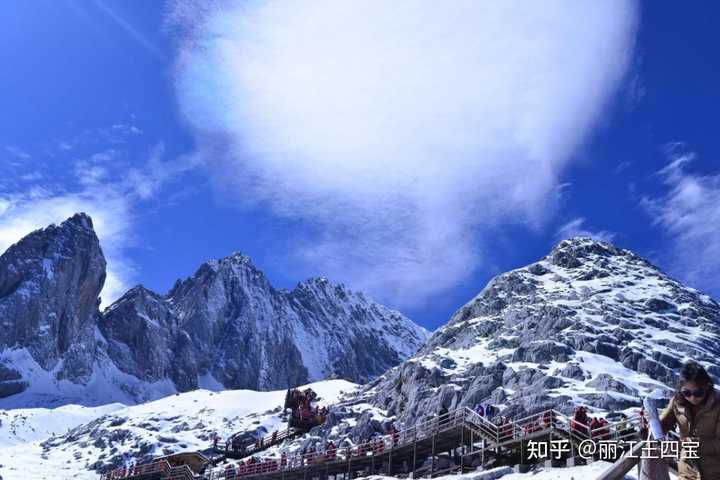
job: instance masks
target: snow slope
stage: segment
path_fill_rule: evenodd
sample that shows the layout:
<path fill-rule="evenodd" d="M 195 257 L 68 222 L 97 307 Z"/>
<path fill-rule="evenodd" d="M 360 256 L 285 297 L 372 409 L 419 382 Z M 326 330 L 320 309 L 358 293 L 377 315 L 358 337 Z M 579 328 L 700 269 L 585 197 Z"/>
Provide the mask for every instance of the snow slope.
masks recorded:
<path fill-rule="evenodd" d="M 168 397 L 141 405 L 127 406 L 115 404 L 92 408 L 76 406 L 66 406 L 53 409 L 30 409 L 0 410 L 2 425 L 0 432 L 0 476 L 5 480 L 76 478 L 97 480 L 98 475 L 92 468 L 109 463 L 117 465 L 133 463 L 139 459 L 175 452 L 201 450 L 211 447 L 212 437 L 217 433 L 223 439 L 238 431 L 263 429 L 267 432 L 286 427 L 279 415 L 287 391 L 260 392 L 245 390 L 217 392 L 198 390 Z M 337 402 L 343 394 L 353 392 L 358 386 L 343 380 L 330 380 L 307 385 L 318 393 L 320 406 Z"/>

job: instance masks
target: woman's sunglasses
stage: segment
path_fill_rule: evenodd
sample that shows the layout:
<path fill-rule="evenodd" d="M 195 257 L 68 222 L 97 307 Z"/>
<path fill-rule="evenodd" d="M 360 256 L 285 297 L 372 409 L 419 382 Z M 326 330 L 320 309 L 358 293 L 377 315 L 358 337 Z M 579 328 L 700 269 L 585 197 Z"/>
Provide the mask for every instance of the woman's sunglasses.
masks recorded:
<path fill-rule="evenodd" d="M 705 396 L 705 391 L 704 387 L 699 389 L 693 390 L 687 389 L 683 389 L 682 388 L 681 393 L 684 397 L 688 398 L 692 397 L 701 398 Z"/>

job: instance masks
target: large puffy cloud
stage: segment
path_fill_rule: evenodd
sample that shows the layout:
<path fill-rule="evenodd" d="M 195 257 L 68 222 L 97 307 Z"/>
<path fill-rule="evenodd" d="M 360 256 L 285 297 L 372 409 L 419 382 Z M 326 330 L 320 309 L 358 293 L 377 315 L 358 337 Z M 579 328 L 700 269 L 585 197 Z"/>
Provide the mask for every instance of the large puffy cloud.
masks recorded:
<path fill-rule="evenodd" d="M 552 211 L 558 177 L 602 113 L 624 73 L 634 42 L 637 8 L 633 1 L 557 1 L 537 3 L 513 1 L 309 1 L 285 2 L 271 0 L 211 4 L 177 0 L 168 17 L 179 41 L 176 80 L 181 109 L 198 136 L 199 149 L 206 148 L 220 188 L 240 202 L 271 209 L 275 214 L 301 220 L 308 226 L 289 255 L 310 270 L 341 279 L 397 305 L 417 305 L 466 279 L 482 262 L 482 234 L 498 225 L 517 224 L 539 229 Z"/>

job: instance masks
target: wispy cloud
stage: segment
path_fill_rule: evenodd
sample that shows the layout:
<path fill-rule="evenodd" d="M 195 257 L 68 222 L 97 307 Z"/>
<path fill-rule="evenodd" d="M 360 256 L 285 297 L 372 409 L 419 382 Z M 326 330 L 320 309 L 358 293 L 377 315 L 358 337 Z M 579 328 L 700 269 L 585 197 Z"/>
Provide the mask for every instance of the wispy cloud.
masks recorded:
<path fill-rule="evenodd" d="M 102 0 L 93 0 L 93 3 L 125 32 L 149 53 L 161 60 L 165 59 L 165 57 L 159 48 L 120 14 L 114 9 L 110 7 Z"/>
<path fill-rule="evenodd" d="M 14 146 L 6 145 L 4 148 L 6 152 L 16 159 L 23 161 L 31 160 L 31 155 L 24 151 Z"/>
<path fill-rule="evenodd" d="M 177 87 L 183 113 L 196 130 L 199 145 L 206 147 L 218 186 L 242 204 L 267 206 L 277 215 L 303 220 L 313 233 L 295 240 L 291 258 L 305 271 L 330 275 L 396 305 L 417 305 L 463 282 L 482 263 L 483 234 L 500 224 L 522 224 L 534 229 L 543 226 L 556 198 L 559 175 L 602 112 L 624 74 L 634 43 L 636 4 L 630 1 L 533 3 L 506 1 L 487 2 L 381 1 L 216 2 L 209 4 L 178 0 L 169 17 L 182 37 L 177 59 Z"/>
<path fill-rule="evenodd" d="M 603 230 L 598 231 L 589 229 L 585 226 L 586 222 L 586 218 L 582 217 L 578 217 L 561 226 L 557 231 L 555 235 L 557 240 L 561 240 L 578 236 L 586 236 L 598 240 L 612 242 L 616 235 L 615 233 L 609 231 Z"/>
<path fill-rule="evenodd" d="M 21 189 L 0 189 L 0 253 L 32 231 L 52 223 L 59 223 L 77 212 L 86 212 L 91 216 L 103 250 L 108 262 L 106 283 L 102 292 L 102 305 L 106 306 L 123 294 L 136 277 L 137 271 L 128 254 L 129 248 L 135 245 L 134 216 L 139 203 L 153 198 L 166 183 L 198 165 L 196 157 L 185 157 L 171 161 L 164 160 L 164 147 L 160 142 L 151 148 L 144 161 L 128 164 L 123 158 L 128 155 L 124 150 L 122 135 L 135 135 L 130 129 L 115 126 L 82 132 L 77 138 L 61 142 L 59 150 L 66 151 L 103 145 L 111 147 L 68 161 L 68 174 L 59 181 L 51 182 L 40 173 L 25 180 L 34 183 Z"/>
<path fill-rule="evenodd" d="M 689 168 L 696 155 L 680 142 L 673 142 L 666 146 L 665 151 L 669 159 L 669 164 L 657 173 L 667 190 L 662 196 L 642 198 L 641 204 L 651 216 L 654 224 L 662 228 L 670 236 L 670 247 L 664 257 L 671 271 L 680 278 L 698 289 L 720 296 L 720 173 L 707 175 L 690 172 Z"/>
<path fill-rule="evenodd" d="M 619 174 L 623 172 L 629 168 L 633 165 L 633 162 L 629 161 L 624 161 L 620 163 L 615 167 L 614 172 L 615 174 Z"/>

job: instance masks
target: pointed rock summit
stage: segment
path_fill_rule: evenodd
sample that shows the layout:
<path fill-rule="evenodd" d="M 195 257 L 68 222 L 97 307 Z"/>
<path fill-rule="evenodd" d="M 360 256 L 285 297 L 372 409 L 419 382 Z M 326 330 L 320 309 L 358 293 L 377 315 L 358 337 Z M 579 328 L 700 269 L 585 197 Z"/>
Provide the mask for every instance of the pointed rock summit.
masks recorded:
<path fill-rule="evenodd" d="M 489 403 L 499 406 L 506 415 L 523 415 L 550 408 L 571 412 L 573 405 L 582 404 L 606 411 L 638 406 L 642 396 L 657 388 L 670 392 L 682 363 L 690 359 L 701 362 L 716 379 L 720 377 L 720 305 L 709 297 L 672 279 L 652 264 L 628 250 L 586 237 L 576 237 L 561 242 L 545 257 L 535 263 L 497 276 L 474 298 L 456 312 L 445 326 L 434 333 L 417 354 L 370 385 L 363 394 L 371 396 L 371 402 L 406 422 L 413 423 L 440 409 Z"/>
<path fill-rule="evenodd" d="M 53 370 L 56 378 L 79 382 L 87 381 L 91 375 L 95 352 L 94 330 L 98 315 L 99 295 L 104 283 L 106 263 L 90 218 L 84 214 L 77 214 L 58 226 L 54 225 L 33 232 L 9 248 L 0 258 L 0 351 L 8 349 L 24 349 L 42 369 Z M 27 385 L 21 374 L 5 361 L 0 360 L 0 397 L 23 390 Z"/>

